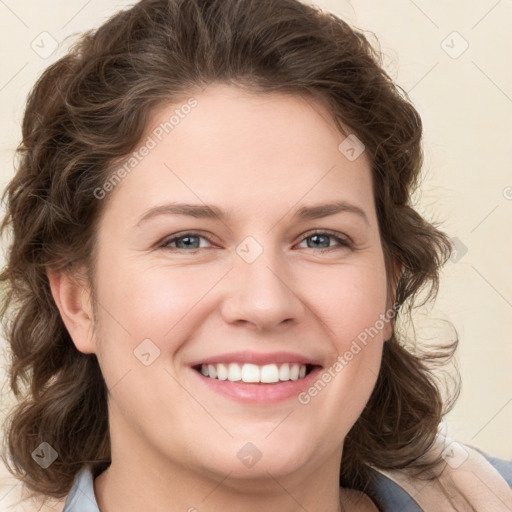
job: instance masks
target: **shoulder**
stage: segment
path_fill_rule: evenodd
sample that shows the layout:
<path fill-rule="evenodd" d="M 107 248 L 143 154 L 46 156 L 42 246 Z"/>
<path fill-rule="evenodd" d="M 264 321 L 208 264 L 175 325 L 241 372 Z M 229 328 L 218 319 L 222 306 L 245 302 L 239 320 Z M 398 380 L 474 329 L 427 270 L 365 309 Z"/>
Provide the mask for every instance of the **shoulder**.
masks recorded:
<path fill-rule="evenodd" d="M 498 511 L 512 509 L 512 462 L 489 456 L 477 449 L 468 445 L 450 440 L 443 451 L 443 458 L 445 463 L 438 471 L 436 476 L 428 480 L 424 478 L 411 476 L 410 472 L 403 470 L 386 471 L 376 470 L 381 474 L 390 479 L 416 501 L 421 510 L 425 512 L 435 512 L 439 510 L 455 510 Z"/>

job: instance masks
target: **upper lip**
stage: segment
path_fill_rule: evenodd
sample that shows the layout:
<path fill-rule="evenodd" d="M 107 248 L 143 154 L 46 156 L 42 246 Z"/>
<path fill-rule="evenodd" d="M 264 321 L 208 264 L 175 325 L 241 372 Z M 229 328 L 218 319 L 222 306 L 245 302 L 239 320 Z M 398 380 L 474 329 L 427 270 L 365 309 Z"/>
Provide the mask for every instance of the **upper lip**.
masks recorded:
<path fill-rule="evenodd" d="M 233 352 L 220 354 L 198 360 L 190 363 L 190 366 L 197 366 L 203 364 L 232 363 L 250 363 L 258 365 L 272 364 L 291 363 L 306 365 L 321 365 L 317 360 L 296 353 L 288 352 L 261 353 L 248 351 L 240 351 L 238 352 Z"/>

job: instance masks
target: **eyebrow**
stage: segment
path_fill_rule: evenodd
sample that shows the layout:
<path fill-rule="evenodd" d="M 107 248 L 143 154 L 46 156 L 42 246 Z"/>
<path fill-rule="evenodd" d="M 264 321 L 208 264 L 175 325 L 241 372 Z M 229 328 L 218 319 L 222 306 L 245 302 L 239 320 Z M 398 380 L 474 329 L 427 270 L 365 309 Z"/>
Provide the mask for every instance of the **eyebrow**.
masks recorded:
<path fill-rule="evenodd" d="M 230 218 L 229 214 L 218 207 L 214 205 L 206 205 L 178 203 L 169 203 L 154 207 L 145 212 L 138 221 L 136 226 L 139 226 L 150 219 L 163 215 L 178 215 L 226 221 Z M 356 215 L 363 219 L 368 226 L 370 225 L 368 218 L 363 209 L 353 204 L 343 201 L 333 202 L 311 206 L 304 206 L 298 209 L 293 216 L 293 219 L 299 221 L 312 220 L 334 215 L 338 213 L 351 213 Z"/>

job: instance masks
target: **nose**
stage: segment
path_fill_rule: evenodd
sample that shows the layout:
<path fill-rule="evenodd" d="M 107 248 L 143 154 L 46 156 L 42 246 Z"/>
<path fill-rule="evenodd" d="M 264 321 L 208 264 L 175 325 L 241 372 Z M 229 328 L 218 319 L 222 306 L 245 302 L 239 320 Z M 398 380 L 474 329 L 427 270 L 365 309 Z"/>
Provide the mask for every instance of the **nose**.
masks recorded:
<path fill-rule="evenodd" d="M 290 268 L 286 266 L 286 262 L 276 253 L 266 248 L 252 263 L 236 254 L 233 268 L 227 277 L 228 281 L 225 298 L 221 308 L 221 314 L 226 322 L 232 324 L 245 324 L 255 330 L 263 332 L 278 329 L 281 325 L 297 322 L 303 317 L 306 308 L 293 288 L 294 280 Z"/>

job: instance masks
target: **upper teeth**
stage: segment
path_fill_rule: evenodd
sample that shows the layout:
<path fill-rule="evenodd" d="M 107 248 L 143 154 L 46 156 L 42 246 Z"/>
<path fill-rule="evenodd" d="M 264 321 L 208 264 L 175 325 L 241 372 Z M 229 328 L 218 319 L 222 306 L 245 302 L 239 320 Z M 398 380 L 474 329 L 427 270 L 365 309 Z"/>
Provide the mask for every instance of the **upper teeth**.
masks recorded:
<path fill-rule="evenodd" d="M 306 376 L 306 365 L 286 363 L 280 365 L 274 364 L 269 364 L 261 366 L 248 363 L 241 365 L 234 363 L 225 364 L 219 363 L 217 364 L 202 364 L 201 369 L 201 373 L 205 376 L 221 380 L 240 381 L 254 383 L 260 382 L 265 383 L 272 383 L 280 381 L 297 380 Z"/>

